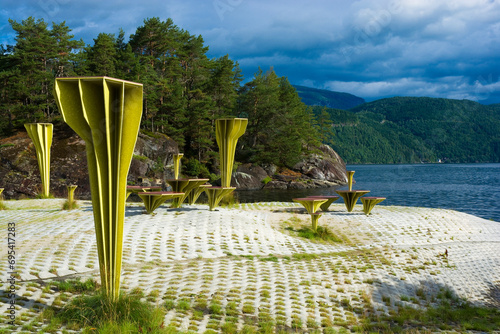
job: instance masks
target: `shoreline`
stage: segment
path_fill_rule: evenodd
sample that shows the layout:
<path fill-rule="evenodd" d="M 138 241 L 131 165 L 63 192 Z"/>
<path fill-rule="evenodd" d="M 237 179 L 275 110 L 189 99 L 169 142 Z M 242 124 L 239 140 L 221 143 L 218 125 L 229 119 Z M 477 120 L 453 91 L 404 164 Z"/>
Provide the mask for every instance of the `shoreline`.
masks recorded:
<path fill-rule="evenodd" d="M 319 226 L 327 227 L 345 242 L 328 244 L 298 237 L 294 231 L 303 225 L 310 225 L 310 218 L 298 204 L 289 202 L 270 202 L 266 203 L 244 203 L 210 212 L 206 205 L 185 206 L 180 209 L 171 209 L 164 205 L 155 211 L 156 215 L 143 214 L 141 203 L 127 203 L 124 230 L 122 289 L 128 291 L 139 287 L 147 295 L 154 292 L 156 303 L 162 303 L 167 299 L 178 300 L 186 298 L 194 302 L 195 296 L 204 296 L 208 303 L 217 297 L 223 307 L 236 301 L 240 326 L 249 315 L 258 316 L 263 309 L 274 319 L 291 327 L 298 316 L 305 330 L 307 323 L 353 321 L 359 315 L 351 309 L 366 308 L 368 301 L 374 311 L 384 314 L 404 305 L 426 306 L 446 289 L 476 305 L 500 307 L 500 225 L 482 218 L 451 210 L 393 206 L 376 206 L 370 216 L 365 216 L 358 204 L 352 213 L 347 213 L 343 204 L 335 204 L 319 219 Z M 16 247 L 20 253 L 17 268 L 20 273 L 18 294 L 28 300 L 20 308 L 18 315 L 37 310 L 42 305 L 52 305 L 60 294 L 42 292 L 44 282 L 65 277 L 99 278 L 91 202 L 79 200 L 80 210 L 61 211 L 63 199 L 37 200 L 4 201 L 9 210 L 0 211 L 0 222 L 16 222 L 17 236 Z M 197 320 L 194 312 L 183 313 L 173 309 L 168 311 L 165 322 L 181 330 L 191 330 L 201 333 L 210 328 L 211 318 L 206 315 Z M 1 299 L 0 312 L 5 312 L 7 304 Z M 6 264 L 2 262 L 1 271 L 6 272 Z M 7 249 L 4 242 L 1 250 L 4 254 Z M 348 300 L 350 307 L 341 303 Z"/>

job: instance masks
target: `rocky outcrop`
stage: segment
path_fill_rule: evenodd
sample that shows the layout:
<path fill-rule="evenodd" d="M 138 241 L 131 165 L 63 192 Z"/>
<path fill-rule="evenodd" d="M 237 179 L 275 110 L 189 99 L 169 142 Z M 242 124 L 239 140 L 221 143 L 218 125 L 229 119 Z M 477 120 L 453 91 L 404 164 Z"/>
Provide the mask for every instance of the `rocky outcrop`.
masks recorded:
<path fill-rule="evenodd" d="M 317 153 L 313 153 L 298 163 L 291 169 L 279 169 L 275 166 L 271 165 L 267 165 L 262 167 L 250 164 L 244 164 L 238 167 L 236 171 L 233 175 L 232 185 L 240 189 L 254 190 L 257 189 L 301 189 L 323 187 L 331 187 L 346 184 L 347 182 L 346 167 L 345 163 L 337 153 L 327 145 L 321 145 Z"/>
<path fill-rule="evenodd" d="M 323 144 L 317 152 L 310 155 L 291 169 L 281 169 L 273 165 L 258 166 L 248 163 L 239 166 L 233 176 L 232 185 L 240 189 L 254 190 L 259 189 L 298 189 L 336 186 L 347 182 L 345 164 L 335 151 Z M 55 123 L 54 128 L 53 143 L 51 149 L 51 176 L 50 192 L 57 197 L 67 197 L 67 185 L 74 184 L 78 185 L 74 196 L 80 199 L 90 199 L 90 191 L 86 157 L 85 142 L 75 132 L 64 123 Z M 19 132 L 14 136 L 0 140 L 0 187 L 5 189 L 3 194 L 6 199 L 17 199 L 25 197 L 36 197 L 41 191 L 41 183 L 34 145 L 26 132 Z M 129 182 L 136 184 L 147 178 L 146 184 L 162 184 L 164 179 L 173 178 L 173 155 L 179 152 L 177 143 L 167 136 L 160 134 L 147 135 L 139 133 L 128 177 Z"/>
<path fill-rule="evenodd" d="M 128 177 L 129 181 L 135 182 L 140 177 L 147 177 L 155 180 L 158 179 L 162 180 L 174 177 L 173 172 L 173 154 L 179 153 L 178 144 L 168 136 L 156 133 L 152 135 L 147 135 L 139 132 L 134 152 Z"/>
<path fill-rule="evenodd" d="M 312 179 L 333 182 L 347 183 L 346 166 L 345 162 L 342 159 L 329 145 L 321 145 L 319 148 L 323 155 L 316 154 L 312 154 L 308 157 L 294 166 L 293 170 L 299 171 L 303 174 L 308 176 Z"/>
<path fill-rule="evenodd" d="M 75 192 L 75 197 L 81 199 L 90 199 L 90 188 L 87 165 L 85 143 L 75 132 L 64 123 L 55 123 L 54 127 L 53 142 L 51 148 L 51 172 L 50 193 L 57 197 L 67 197 L 67 185 L 74 184 L 79 185 Z M 41 183 L 34 145 L 26 132 L 19 132 L 14 136 L 0 140 L 0 187 L 5 189 L 3 194 L 6 199 L 15 199 L 38 196 L 41 189 Z M 179 152 L 177 143 L 165 135 L 159 135 L 150 136 L 140 133 L 135 148 L 128 177 L 129 181 L 135 183 L 141 178 L 146 177 L 154 182 L 173 176 L 173 162 L 172 155 Z"/>

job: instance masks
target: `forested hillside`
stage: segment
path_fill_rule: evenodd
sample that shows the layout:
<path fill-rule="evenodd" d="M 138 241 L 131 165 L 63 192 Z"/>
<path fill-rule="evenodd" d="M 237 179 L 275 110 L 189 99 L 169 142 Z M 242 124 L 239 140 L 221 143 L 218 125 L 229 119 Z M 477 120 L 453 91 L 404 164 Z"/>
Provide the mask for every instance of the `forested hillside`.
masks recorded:
<path fill-rule="evenodd" d="M 243 78 L 237 63 L 227 55 L 219 58 L 207 58 L 207 48 L 201 36 L 193 35 L 175 25 L 171 19 L 162 22 L 159 18 L 149 18 L 127 39 L 121 30 L 117 35 L 101 32 L 90 46 L 75 40 L 70 28 L 63 23 L 53 23 L 51 27 L 42 20 L 30 17 L 21 22 L 9 21 L 16 34 L 16 45 L 0 47 L 0 136 L 5 137 L 24 130 L 23 124 L 30 122 L 53 122 L 61 119 L 52 93 L 55 78 L 71 76 L 108 76 L 142 83 L 144 88 L 143 114 L 141 128 L 142 132 L 157 132 L 165 134 L 175 140 L 185 157 L 184 164 L 192 168 L 186 172 L 196 175 L 217 164 L 216 160 L 218 148 L 215 141 L 214 120 L 221 117 L 240 116 L 249 118 L 247 134 L 241 138 L 239 143 L 242 148 L 240 158 L 259 163 L 273 163 L 279 166 L 290 166 L 299 160 L 306 149 L 320 143 L 322 134 L 321 124 L 327 126 L 328 120 L 317 119 L 311 110 L 301 103 L 296 91 L 285 77 L 280 77 L 271 69 L 265 72 L 259 69 L 253 79 L 241 86 Z"/>
<path fill-rule="evenodd" d="M 357 106 L 366 102 L 364 99 L 354 95 L 347 93 L 307 87 L 296 85 L 294 85 L 303 103 L 310 106 L 322 106 L 330 108 L 338 109 L 342 109 L 346 110 Z"/>
<path fill-rule="evenodd" d="M 334 135 L 329 141 L 333 148 L 349 163 L 404 163 L 427 162 L 500 162 L 500 109 L 498 105 L 486 106 L 472 101 L 419 97 L 396 97 L 374 101 L 358 106 L 348 111 L 333 109 L 314 108 L 316 113 L 327 112 L 334 121 L 333 129 Z"/>

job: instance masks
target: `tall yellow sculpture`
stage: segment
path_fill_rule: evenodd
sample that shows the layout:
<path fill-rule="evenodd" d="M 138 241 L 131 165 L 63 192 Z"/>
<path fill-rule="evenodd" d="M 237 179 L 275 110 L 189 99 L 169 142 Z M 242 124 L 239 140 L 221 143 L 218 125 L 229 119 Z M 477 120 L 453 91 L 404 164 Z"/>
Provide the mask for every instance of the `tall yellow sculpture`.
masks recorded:
<path fill-rule="evenodd" d="M 122 256 L 123 226 L 125 208 L 127 176 L 141 121 L 143 94 L 142 84 L 106 77 L 77 77 L 75 78 L 56 78 L 54 91 L 57 103 L 64 120 L 86 143 L 87 159 L 92 200 L 101 278 L 101 284 L 107 296 L 115 300 L 119 295 Z"/>
<path fill-rule="evenodd" d="M 248 122 L 248 119 L 244 118 L 224 118 L 216 120 L 216 140 L 219 148 L 221 177 L 221 187 L 207 187 L 203 188 L 208 197 L 210 211 L 214 210 L 225 196 L 231 193 L 235 188 L 231 186 L 232 171 L 234 160 L 235 151 L 238 139 L 240 137 L 245 133 Z"/>
<path fill-rule="evenodd" d="M 52 144 L 53 128 L 53 124 L 49 123 L 28 123 L 24 125 L 30 138 L 32 139 L 36 152 L 42 184 L 42 198 L 48 198 L 50 194 L 50 149 Z"/>
<path fill-rule="evenodd" d="M 225 118 L 216 120 L 216 139 L 219 149 L 221 176 L 221 187 L 231 187 L 232 169 L 233 168 L 235 151 L 238 139 L 240 137 L 245 133 L 248 122 L 248 119 L 244 118 Z"/>

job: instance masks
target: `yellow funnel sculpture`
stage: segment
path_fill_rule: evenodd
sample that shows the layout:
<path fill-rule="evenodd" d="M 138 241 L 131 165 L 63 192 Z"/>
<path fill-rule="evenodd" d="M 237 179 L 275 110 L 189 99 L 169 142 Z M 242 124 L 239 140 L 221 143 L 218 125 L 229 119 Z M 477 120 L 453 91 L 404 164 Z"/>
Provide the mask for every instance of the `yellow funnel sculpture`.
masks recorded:
<path fill-rule="evenodd" d="M 242 118 L 225 118 L 216 120 L 216 138 L 219 149 L 220 158 L 221 180 L 221 187 L 230 187 L 232 175 L 232 171 L 236 146 L 239 137 L 245 133 L 248 122 L 248 119 Z"/>
<path fill-rule="evenodd" d="M 0 188 L 0 202 L 3 198 L 2 193 L 4 190 L 4 188 Z"/>
<path fill-rule="evenodd" d="M 346 171 L 348 176 L 348 190 L 351 191 L 352 191 L 353 180 L 353 176 L 355 172 L 356 171 Z"/>
<path fill-rule="evenodd" d="M 67 185 L 68 193 L 68 201 L 69 203 L 73 203 L 74 201 L 74 191 L 76 190 L 77 186 L 78 185 L 69 185 L 68 187 Z"/>
<path fill-rule="evenodd" d="M 56 78 L 54 91 L 57 103 L 64 120 L 86 143 L 87 159 L 91 191 L 102 287 L 107 296 L 115 300 L 119 295 L 122 256 L 123 226 L 125 208 L 127 176 L 141 121 L 143 95 L 142 84 L 135 83 L 107 77 L 78 77 L 76 78 Z"/>
<path fill-rule="evenodd" d="M 322 211 L 328 211 L 329 208 L 332 203 L 339 199 L 339 197 L 337 196 L 327 196 L 329 195 L 324 196 L 318 195 L 320 196 L 308 196 L 308 198 L 314 198 L 323 199 L 327 199 L 327 202 L 323 203 L 320 207 Z"/>
<path fill-rule="evenodd" d="M 53 129 L 53 124 L 49 123 L 29 123 L 24 125 L 30 138 L 31 138 L 35 146 L 37 158 L 42 184 L 42 198 L 49 198 L 50 186 L 50 148 L 52 143 Z"/>
<path fill-rule="evenodd" d="M 173 155 L 174 169 L 174 179 L 178 179 L 179 178 L 180 162 L 180 161 L 183 156 L 183 154 L 181 153 L 177 154 L 175 154 Z"/>

